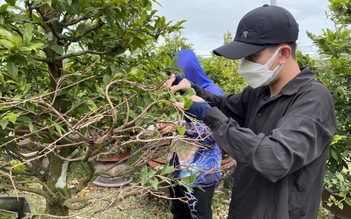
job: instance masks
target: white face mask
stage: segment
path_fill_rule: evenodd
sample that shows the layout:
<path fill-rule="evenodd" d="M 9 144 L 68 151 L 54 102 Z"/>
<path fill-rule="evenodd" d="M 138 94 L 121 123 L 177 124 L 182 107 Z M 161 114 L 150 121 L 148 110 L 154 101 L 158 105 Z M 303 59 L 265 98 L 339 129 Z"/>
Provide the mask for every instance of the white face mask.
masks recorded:
<path fill-rule="evenodd" d="M 241 59 L 240 62 L 239 69 L 238 67 L 238 72 L 245 81 L 253 88 L 257 88 L 257 87 L 269 85 L 272 80 L 276 77 L 281 70 L 283 66 L 283 64 L 278 64 L 278 65 L 273 71 L 269 70 L 279 53 L 279 51 L 281 47 L 280 46 L 267 63 L 263 65 L 249 61 L 245 59 Z"/>

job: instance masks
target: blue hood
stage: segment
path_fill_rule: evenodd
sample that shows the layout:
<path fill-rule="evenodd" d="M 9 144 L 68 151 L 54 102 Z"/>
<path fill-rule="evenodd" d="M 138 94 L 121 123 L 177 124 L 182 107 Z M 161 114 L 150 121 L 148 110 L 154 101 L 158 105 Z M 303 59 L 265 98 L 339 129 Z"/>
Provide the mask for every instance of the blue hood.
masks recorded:
<path fill-rule="evenodd" d="M 199 61 L 193 51 L 188 49 L 184 49 L 175 55 L 175 57 L 179 57 L 177 62 L 174 66 L 179 66 L 180 68 L 184 73 L 186 78 L 191 81 L 195 82 L 198 85 L 206 90 L 207 90 L 214 94 L 220 95 L 224 95 L 224 94 L 223 90 L 213 83 L 205 73 L 202 68 L 199 62 Z"/>

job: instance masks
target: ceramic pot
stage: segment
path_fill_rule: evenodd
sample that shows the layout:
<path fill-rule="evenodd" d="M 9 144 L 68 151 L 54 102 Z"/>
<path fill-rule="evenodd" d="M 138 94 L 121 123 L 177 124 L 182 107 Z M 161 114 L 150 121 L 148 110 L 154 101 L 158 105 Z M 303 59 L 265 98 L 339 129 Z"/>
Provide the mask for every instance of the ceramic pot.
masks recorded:
<path fill-rule="evenodd" d="M 131 166 L 126 163 L 121 161 L 131 156 L 131 150 L 132 149 L 128 148 L 122 153 L 114 154 L 111 156 L 106 156 L 102 157 L 97 160 L 98 161 L 96 165 L 96 172 L 105 172 L 112 175 L 116 175 L 116 177 L 109 177 L 111 178 L 106 177 L 98 176 L 93 182 L 94 185 L 102 187 L 120 187 L 129 184 L 132 180 L 133 178 L 129 175 L 131 174 L 120 174 L 129 168 Z"/>
<path fill-rule="evenodd" d="M 128 184 L 132 181 L 132 177 L 128 174 L 120 174 L 127 170 L 131 166 L 126 163 L 118 163 L 116 166 L 116 162 L 98 162 L 96 166 L 96 172 L 102 172 L 107 173 L 112 175 L 116 175 L 116 177 L 109 177 L 111 178 L 99 176 L 92 182 L 97 186 L 104 187 L 120 187 Z"/>
<path fill-rule="evenodd" d="M 110 156 L 105 156 L 101 157 L 96 161 L 101 162 L 117 162 L 121 160 L 129 157 L 130 155 L 131 157 L 131 148 L 127 148 L 124 152 L 121 152 L 117 154 L 114 154 Z"/>

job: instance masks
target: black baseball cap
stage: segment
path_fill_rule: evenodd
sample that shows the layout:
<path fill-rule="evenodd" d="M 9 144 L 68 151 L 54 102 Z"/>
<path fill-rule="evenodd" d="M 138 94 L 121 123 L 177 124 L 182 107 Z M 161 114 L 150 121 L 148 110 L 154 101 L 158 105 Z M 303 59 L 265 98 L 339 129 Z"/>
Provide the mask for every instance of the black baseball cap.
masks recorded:
<path fill-rule="evenodd" d="M 231 59 L 240 59 L 251 55 L 262 50 L 270 45 L 285 43 L 294 43 L 298 38 L 299 27 L 295 19 L 290 12 L 279 6 L 275 6 L 266 4 L 261 7 L 259 7 L 247 13 L 240 21 L 238 25 L 236 34 L 233 41 L 218 48 L 213 51 L 215 55 L 222 56 Z"/>

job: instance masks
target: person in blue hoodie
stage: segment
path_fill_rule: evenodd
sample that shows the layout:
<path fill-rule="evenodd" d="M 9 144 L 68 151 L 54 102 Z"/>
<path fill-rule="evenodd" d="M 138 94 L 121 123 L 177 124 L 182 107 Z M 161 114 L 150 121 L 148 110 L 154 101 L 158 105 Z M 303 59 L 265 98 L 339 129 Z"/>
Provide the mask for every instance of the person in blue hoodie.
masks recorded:
<path fill-rule="evenodd" d="M 176 122 L 177 124 L 185 127 L 186 129 L 184 136 L 172 142 L 172 151 L 168 157 L 170 165 L 177 167 L 174 173 L 175 178 L 181 179 L 192 175 L 197 177 L 195 183 L 187 185 L 192 188 L 192 192 L 182 185 L 176 185 L 170 188 L 170 197 L 176 199 L 172 199 L 171 210 L 174 219 L 212 219 L 212 211 L 211 204 L 214 193 L 215 187 L 220 178 L 221 149 L 214 140 L 208 127 L 204 125 L 201 121 L 192 121 L 188 120 L 183 122 Z M 188 49 L 184 49 L 175 55 L 178 59 L 175 65 L 183 71 L 184 77 L 194 82 L 199 86 L 217 95 L 224 95 L 222 89 L 212 82 L 203 70 L 196 56 L 192 50 Z M 168 133 L 171 129 L 169 123 L 158 123 L 157 128 L 164 134 Z"/>
<path fill-rule="evenodd" d="M 193 51 L 189 49 L 183 49 L 174 56 L 179 58 L 178 59 L 175 65 L 176 67 L 180 67 L 184 74 L 184 77 L 190 81 L 194 82 L 200 87 L 211 92 L 212 94 L 219 95 L 223 96 L 224 94 L 223 90 L 214 83 L 212 81 L 206 74 L 203 70 L 200 64 L 198 59 Z M 180 73 L 175 73 L 178 74 Z"/>

